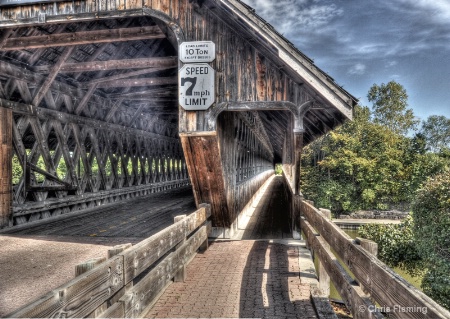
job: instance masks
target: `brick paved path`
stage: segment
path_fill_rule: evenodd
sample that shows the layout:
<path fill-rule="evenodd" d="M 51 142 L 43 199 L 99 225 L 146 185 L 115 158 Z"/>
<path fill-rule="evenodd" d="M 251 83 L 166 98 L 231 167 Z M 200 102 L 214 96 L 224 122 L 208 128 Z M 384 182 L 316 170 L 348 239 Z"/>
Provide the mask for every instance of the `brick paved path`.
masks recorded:
<path fill-rule="evenodd" d="M 162 296 L 145 317 L 150 318 L 209 318 L 213 317 L 224 318 L 317 318 L 309 297 L 310 293 L 309 285 L 300 281 L 298 260 L 299 256 L 299 247 L 290 246 L 262 241 L 228 241 L 214 242 L 205 253 L 197 255 L 187 267 L 187 278 L 185 283 L 174 283 L 170 285 Z"/>

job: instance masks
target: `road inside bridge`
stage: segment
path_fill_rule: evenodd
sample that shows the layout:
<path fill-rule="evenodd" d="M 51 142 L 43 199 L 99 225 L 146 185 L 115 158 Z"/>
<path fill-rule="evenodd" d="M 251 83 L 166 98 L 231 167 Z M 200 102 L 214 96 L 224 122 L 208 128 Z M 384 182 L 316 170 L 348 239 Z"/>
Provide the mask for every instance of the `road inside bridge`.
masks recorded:
<path fill-rule="evenodd" d="M 173 224 L 173 216 L 189 213 L 196 210 L 191 188 L 187 187 L 153 194 L 145 197 L 132 199 L 99 207 L 82 212 L 72 213 L 14 228 L 0 232 L 0 318 L 34 300 L 45 293 L 65 283 L 74 278 L 74 266 L 92 258 L 106 257 L 108 249 L 116 245 L 127 243 L 136 243 Z"/>

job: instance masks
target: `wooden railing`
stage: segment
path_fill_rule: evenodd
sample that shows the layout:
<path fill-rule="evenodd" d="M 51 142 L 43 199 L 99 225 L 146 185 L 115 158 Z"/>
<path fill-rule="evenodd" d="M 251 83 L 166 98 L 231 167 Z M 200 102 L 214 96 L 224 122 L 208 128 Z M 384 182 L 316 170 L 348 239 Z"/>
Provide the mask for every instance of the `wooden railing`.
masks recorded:
<path fill-rule="evenodd" d="M 300 206 L 302 218 L 300 223 L 309 245 L 318 256 L 322 264 L 346 305 L 352 313 L 354 318 L 384 318 L 383 313 L 395 318 L 450 318 L 450 312 L 443 308 L 430 298 L 410 284 L 374 256 L 365 250 L 336 225 L 326 218 L 320 211 L 306 201 L 301 201 Z M 356 278 L 356 283 L 339 262 L 334 254 L 330 251 L 329 246 L 331 247 Z M 364 294 L 359 284 L 363 286 L 369 295 Z"/>
<path fill-rule="evenodd" d="M 202 204 L 200 209 L 189 215 L 176 216 L 174 224 L 131 247 L 122 249 L 118 247 L 109 251 L 110 258 L 78 276 L 64 285 L 48 293 L 37 300 L 7 316 L 9 318 L 51 318 L 55 317 L 78 318 L 89 317 L 118 318 L 128 318 L 141 316 L 155 302 L 172 280 L 184 280 L 186 266 L 201 246 L 206 249 L 211 226 L 207 219 L 211 216 L 210 205 Z"/>

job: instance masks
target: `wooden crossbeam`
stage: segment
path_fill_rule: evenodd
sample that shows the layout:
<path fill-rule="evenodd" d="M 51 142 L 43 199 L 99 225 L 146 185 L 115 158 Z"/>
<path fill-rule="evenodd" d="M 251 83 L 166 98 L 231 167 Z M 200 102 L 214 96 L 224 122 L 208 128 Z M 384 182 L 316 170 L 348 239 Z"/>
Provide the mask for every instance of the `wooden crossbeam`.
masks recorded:
<path fill-rule="evenodd" d="M 160 140 L 164 140 L 170 142 L 178 142 L 178 139 L 137 129 L 127 127 L 93 119 L 69 114 L 49 109 L 37 107 L 30 105 L 6 100 L 0 98 L 0 107 L 9 108 L 13 109 L 14 113 L 33 116 L 37 116 L 42 119 L 54 119 L 59 121 L 62 123 L 73 123 L 87 125 L 85 126 L 100 128 L 128 134 L 132 134 Z M 43 141 L 43 138 L 39 139 Z"/>
<path fill-rule="evenodd" d="M 146 27 L 122 28 L 117 29 L 105 30 L 86 31 L 69 33 L 63 33 L 48 35 L 21 37 L 7 39 L 2 49 L 4 51 L 31 49 L 46 47 L 67 46 L 73 46 L 86 44 L 128 41 L 143 40 L 161 38 L 165 38 L 165 35 L 158 26 L 148 26 Z"/>
<path fill-rule="evenodd" d="M 126 93 L 126 92 L 114 94 L 109 94 L 108 93 L 107 98 L 111 99 L 124 98 L 137 98 L 141 97 L 145 98 L 149 96 L 153 96 L 154 94 L 163 93 L 169 92 L 170 93 L 176 92 L 177 88 L 176 86 L 167 86 L 163 88 L 150 88 L 143 90 L 132 92 L 130 92 Z"/>
<path fill-rule="evenodd" d="M 149 58 L 124 59 L 120 60 L 94 61 L 74 63 L 69 63 L 65 64 L 60 68 L 60 72 L 65 72 L 69 73 L 80 72 L 103 71 L 114 70 L 147 69 L 152 68 L 165 69 L 177 67 L 178 62 L 176 57 L 153 57 Z M 47 73 L 51 70 L 52 66 L 50 64 L 33 68 L 38 72 Z"/>
<path fill-rule="evenodd" d="M 167 69 L 168 68 L 149 68 L 151 69 L 146 69 L 128 72 L 118 74 L 110 76 L 100 77 L 102 78 L 97 78 L 85 83 L 83 83 L 84 85 L 89 86 L 93 84 L 115 80 L 123 79 L 141 75 L 148 74 L 159 71 Z"/>
<path fill-rule="evenodd" d="M 152 86 L 161 85 L 172 85 L 177 83 L 177 77 L 156 77 L 152 78 L 148 78 L 130 79 L 125 79 L 102 82 L 97 85 L 98 88 L 105 88 L 128 87 Z"/>

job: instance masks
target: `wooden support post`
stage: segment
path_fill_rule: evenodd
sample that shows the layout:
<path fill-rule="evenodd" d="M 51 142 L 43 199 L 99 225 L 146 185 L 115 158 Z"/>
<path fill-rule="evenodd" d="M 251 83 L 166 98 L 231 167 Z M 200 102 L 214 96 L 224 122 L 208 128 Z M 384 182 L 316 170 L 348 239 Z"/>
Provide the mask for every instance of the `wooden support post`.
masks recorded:
<path fill-rule="evenodd" d="M 0 107 L 0 228 L 7 226 L 11 223 L 12 225 L 12 131 L 12 124 L 13 120 L 12 115 L 12 110 Z"/>
<path fill-rule="evenodd" d="M 208 238 L 200 245 L 199 250 L 200 252 L 204 252 L 208 249 L 209 245 Z M 199 205 L 199 208 L 203 208 L 204 207 L 207 211 L 207 215 L 210 215 L 211 213 L 211 205 L 204 203 L 203 203 Z M 208 235 L 210 234 L 211 228 L 210 226 L 209 229 Z"/>
<path fill-rule="evenodd" d="M 186 265 L 183 265 L 181 269 L 175 274 L 174 278 L 174 282 L 184 282 L 186 279 Z M 188 216 L 184 214 L 184 215 L 175 216 L 174 219 L 174 223 L 176 223 L 181 220 L 187 217 Z M 185 238 L 175 247 L 175 251 L 176 250 L 180 247 L 186 242 L 186 238 Z"/>
<path fill-rule="evenodd" d="M 106 261 L 106 257 L 100 257 L 92 259 L 91 259 L 84 262 L 75 266 L 75 277 L 76 277 L 94 268 L 98 265 Z"/>
<path fill-rule="evenodd" d="M 303 147 L 303 133 L 295 132 L 294 135 L 294 166 L 293 164 L 294 170 L 294 187 L 295 195 L 299 195 L 301 193 L 300 190 L 300 173 L 301 155 Z"/>
<path fill-rule="evenodd" d="M 322 261 L 321 263 L 319 259 L 319 269 L 318 273 L 319 277 L 319 288 L 326 297 L 329 297 L 330 293 L 330 277 L 326 271 L 325 267 L 323 266 Z M 327 209 L 319 208 L 321 212 L 327 219 L 331 220 L 331 211 Z M 325 249 L 330 249 L 330 245 L 329 244 L 325 244 Z"/>
<path fill-rule="evenodd" d="M 358 244 L 368 252 L 376 257 L 378 253 L 378 244 L 374 241 L 358 237 L 356 237 L 355 242 Z M 360 285 L 364 293 L 369 295 L 371 294 L 370 287 L 366 287 L 361 284 Z"/>

